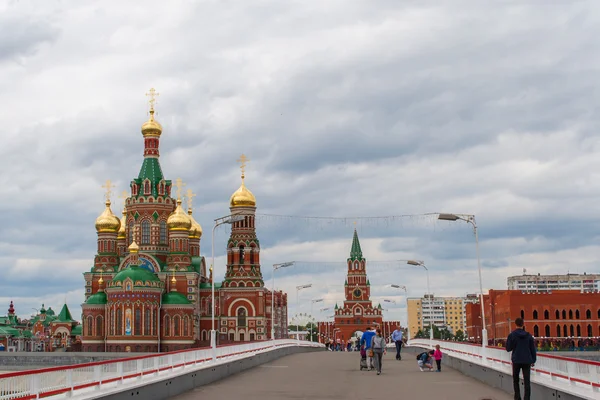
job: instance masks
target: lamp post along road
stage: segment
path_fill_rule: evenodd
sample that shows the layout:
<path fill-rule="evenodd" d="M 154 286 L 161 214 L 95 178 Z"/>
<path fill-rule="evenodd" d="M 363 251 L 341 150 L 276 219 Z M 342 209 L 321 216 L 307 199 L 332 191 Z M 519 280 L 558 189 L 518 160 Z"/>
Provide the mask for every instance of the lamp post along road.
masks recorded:
<path fill-rule="evenodd" d="M 410 340 L 410 327 L 408 321 L 408 302 L 407 287 L 403 285 L 391 284 L 390 287 L 397 289 L 402 289 L 405 291 L 405 295 L 407 310 L 407 325 L 406 323 L 407 329 L 406 328 L 407 333 L 407 340 Z"/>
<path fill-rule="evenodd" d="M 214 273 L 213 269 L 215 261 L 214 248 L 214 239 L 215 231 L 217 227 L 223 224 L 232 224 L 239 221 L 243 220 L 245 216 L 239 215 L 235 216 L 230 215 L 216 219 L 214 227 L 213 225 L 211 242 L 212 249 L 211 266 L 210 268 L 211 276 L 211 345 L 212 360 L 216 362 L 216 342 L 215 319 L 215 296 Z"/>
<path fill-rule="evenodd" d="M 427 295 L 429 310 L 430 340 L 430 347 L 432 347 L 432 341 L 434 336 L 433 333 L 433 324 L 432 301 L 432 295 L 430 289 L 430 283 L 428 269 L 423 261 L 415 260 L 408 260 L 406 264 L 417 266 L 424 268 L 426 272 L 427 282 L 427 290 L 428 294 Z"/>
<path fill-rule="evenodd" d="M 479 280 L 480 292 L 480 300 L 482 323 L 482 329 L 481 333 L 483 356 L 483 360 L 486 360 L 486 348 L 488 344 L 488 339 L 485 315 L 485 311 L 483 295 L 482 276 L 480 257 L 478 238 L 478 233 L 476 221 L 474 215 L 464 214 L 454 214 L 440 213 L 438 217 L 439 220 L 454 221 L 461 220 L 471 224 L 473 228 L 475 238 Z"/>
<path fill-rule="evenodd" d="M 319 302 L 323 302 L 325 300 L 322 298 L 318 299 L 315 299 L 311 300 L 311 309 L 310 313 L 311 315 L 311 319 L 313 316 L 312 317 L 313 310 L 313 306 L 314 304 Z M 312 341 L 312 329 L 313 323 L 311 323 L 310 332 L 310 340 L 308 341 Z"/>
<path fill-rule="evenodd" d="M 291 262 L 287 262 L 273 265 L 272 285 L 271 314 L 271 340 L 275 340 L 274 320 L 275 306 L 274 302 L 275 280 L 275 271 L 280 268 L 284 268 L 288 267 L 293 266 L 295 262 L 293 261 Z"/>
<path fill-rule="evenodd" d="M 311 283 L 309 284 L 308 284 L 296 286 L 297 293 L 296 302 L 296 306 L 299 311 L 299 291 L 303 289 L 311 288 L 312 287 L 312 283 Z M 296 323 L 296 329 L 297 335 L 296 333 L 296 338 L 299 342 L 299 335 L 298 326 Z"/>

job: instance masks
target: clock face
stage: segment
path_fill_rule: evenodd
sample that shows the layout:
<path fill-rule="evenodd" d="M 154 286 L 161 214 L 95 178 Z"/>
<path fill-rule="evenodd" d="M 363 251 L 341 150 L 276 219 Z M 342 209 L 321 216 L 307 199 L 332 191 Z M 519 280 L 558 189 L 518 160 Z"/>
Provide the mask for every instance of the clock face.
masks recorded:
<path fill-rule="evenodd" d="M 356 288 L 353 292 L 354 297 L 361 297 L 362 293 L 362 291 L 358 288 Z"/>

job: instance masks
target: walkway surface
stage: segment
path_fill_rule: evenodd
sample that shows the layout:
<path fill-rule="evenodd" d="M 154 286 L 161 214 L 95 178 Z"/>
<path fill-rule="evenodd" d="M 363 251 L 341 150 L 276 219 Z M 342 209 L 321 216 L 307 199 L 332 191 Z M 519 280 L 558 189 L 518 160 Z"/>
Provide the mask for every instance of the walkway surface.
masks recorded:
<path fill-rule="evenodd" d="M 173 398 L 179 400 L 208 399 L 212 398 L 254 400 L 287 399 L 335 399 L 356 400 L 401 398 L 406 399 L 467 400 L 510 400 L 513 396 L 463 375 L 457 371 L 446 368 L 441 373 L 429 372 L 420 372 L 416 364 L 415 356 L 407 353 L 400 362 L 395 360 L 395 352 L 388 352 L 384 359 L 382 375 L 377 376 L 375 371 L 359 370 L 359 352 L 324 352 L 302 353 L 288 356 L 194 390 Z"/>

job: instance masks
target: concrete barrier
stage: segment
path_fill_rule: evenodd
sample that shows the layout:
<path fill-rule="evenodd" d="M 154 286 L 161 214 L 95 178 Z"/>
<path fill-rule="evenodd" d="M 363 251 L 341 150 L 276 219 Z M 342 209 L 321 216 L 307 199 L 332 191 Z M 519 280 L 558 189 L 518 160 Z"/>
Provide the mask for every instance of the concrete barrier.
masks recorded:
<path fill-rule="evenodd" d="M 156 400 L 167 399 L 197 388 L 225 378 L 246 370 L 291 354 L 318 351 L 324 351 L 324 348 L 299 347 L 290 346 L 256 354 L 246 358 L 234 360 L 225 363 L 205 366 L 200 366 L 196 369 L 173 376 L 157 378 L 156 381 L 124 386 L 100 392 L 95 392 L 80 396 L 73 397 L 73 399 L 103 399 L 112 400 L 133 399 Z"/>
<path fill-rule="evenodd" d="M 510 394 L 514 394 L 512 375 L 491 368 L 476 364 L 444 354 L 441 365 L 457 370 L 465 375 L 476 379 L 490 386 L 498 388 Z M 565 400 L 578 400 L 582 399 L 587 400 L 588 398 L 574 395 L 567 392 L 558 390 L 533 382 L 531 382 L 531 399 L 537 399 L 552 400 L 556 399 Z M 403 348 L 403 356 L 413 357 L 416 366 L 416 355 L 429 349 L 415 346 Z M 521 396 L 524 391 L 522 378 L 521 380 Z"/>

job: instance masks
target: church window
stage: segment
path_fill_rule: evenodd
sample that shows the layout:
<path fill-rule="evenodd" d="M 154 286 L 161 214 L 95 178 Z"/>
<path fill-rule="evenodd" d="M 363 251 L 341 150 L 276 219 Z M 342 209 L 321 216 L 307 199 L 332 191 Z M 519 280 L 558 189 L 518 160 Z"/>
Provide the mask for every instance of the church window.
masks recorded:
<path fill-rule="evenodd" d="M 114 335 L 115 323 L 115 310 L 113 309 L 111 309 L 110 314 L 110 321 L 109 325 L 110 327 L 110 331 L 111 335 Z"/>
<path fill-rule="evenodd" d="M 235 334 L 233 333 L 229 333 L 229 339 L 230 341 L 234 341 L 235 339 Z"/>
<path fill-rule="evenodd" d="M 246 326 L 246 310 L 243 308 L 238 308 L 237 313 L 237 322 L 238 326 Z"/>
<path fill-rule="evenodd" d="M 116 335 L 122 335 L 123 333 L 123 314 L 121 309 L 117 309 L 116 316 Z"/>
<path fill-rule="evenodd" d="M 160 226 L 159 230 L 160 238 L 160 244 L 166 244 L 167 242 L 167 226 L 165 221 L 161 221 L 159 225 Z"/>
<path fill-rule="evenodd" d="M 103 331 L 103 319 L 101 316 L 97 316 L 96 321 L 96 334 L 97 336 L 101 336 L 104 334 Z"/>
<path fill-rule="evenodd" d="M 93 325 L 93 318 L 92 316 L 88 316 L 87 321 L 87 335 L 89 336 L 93 336 L 93 329 L 92 331 Z"/>
<path fill-rule="evenodd" d="M 165 329 L 164 327 L 165 332 L 165 336 L 170 336 L 171 326 L 171 320 L 169 316 L 166 316 L 165 319 Z"/>
<path fill-rule="evenodd" d="M 254 264 L 254 249 L 252 248 L 250 248 L 249 256 L 250 258 L 250 264 Z"/>
<path fill-rule="evenodd" d="M 239 249 L 239 262 L 240 264 L 244 263 L 244 246 L 240 246 Z"/>
<path fill-rule="evenodd" d="M 250 333 L 250 341 L 254 341 L 255 339 L 255 335 L 254 333 Z"/>
<path fill-rule="evenodd" d="M 145 220 L 141 222 L 142 234 L 141 243 L 144 244 L 150 244 L 150 221 L 146 220 Z"/>
<path fill-rule="evenodd" d="M 174 331 L 174 336 L 179 337 L 180 335 L 180 318 L 179 316 L 175 316 L 173 319 Z"/>
<path fill-rule="evenodd" d="M 143 334 L 146 335 L 150 335 L 150 330 L 151 314 L 149 309 L 146 309 L 144 313 L 144 330 Z"/>
<path fill-rule="evenodd" d="M 141 322 L 142 324 L 141 317 L 141 311 L 138 307 L 135 311 L 134 330 L 134 335 L 140 335 L 142 334 L 141 327 Z"/>
<path fill-rule="evenodd" d="M 134 225 L 133 222 L 130 222 L 129 227 L 129 243 L 130 245 L 133 241 L 134 228 L 133 230 Z"/>
<path fill-rule="evenodd" d="M 153 323 L 152 324 L 152 335 L 156 335 L 157 333 L 157 325 L 156 321 L 158 321 L 157 315 L 157 311 L 155 308 L 152 313 L 153 314 L 152 319 Z"/>
<path fill-rule="evenodd" d="M 151 193 L 151 186 L 149 181 L 147 179 L 144 184 L 144 192 L 147 196 L 148 195 Z"/>
<path fill-rule="evenodd" d="M 189 319 L 186 315 L 183 320 L 183 336 L 188 336 L 189 334 Z"/>

